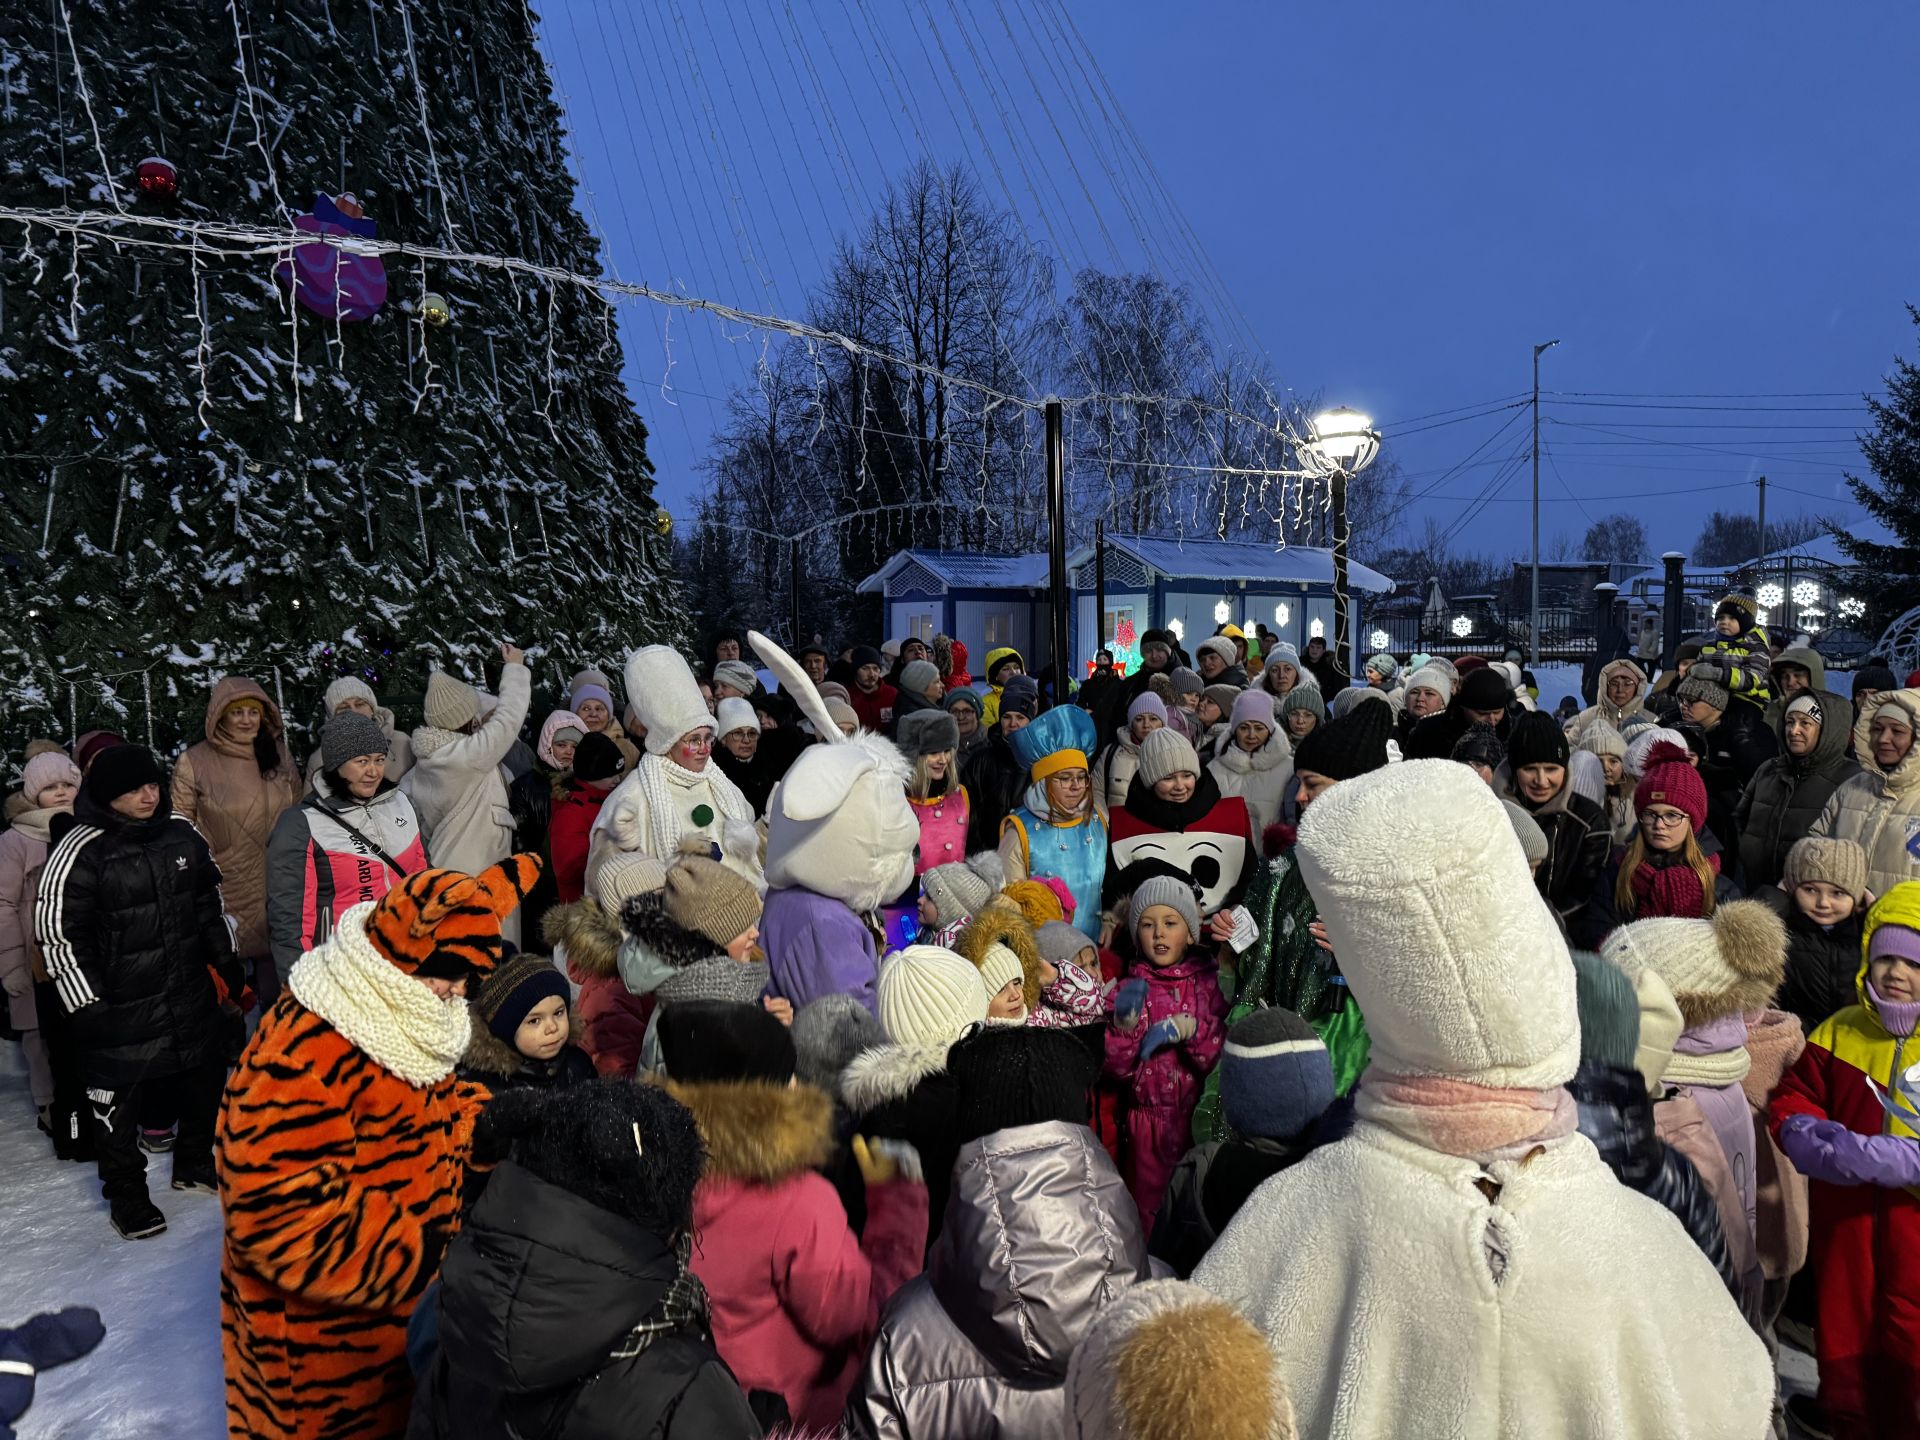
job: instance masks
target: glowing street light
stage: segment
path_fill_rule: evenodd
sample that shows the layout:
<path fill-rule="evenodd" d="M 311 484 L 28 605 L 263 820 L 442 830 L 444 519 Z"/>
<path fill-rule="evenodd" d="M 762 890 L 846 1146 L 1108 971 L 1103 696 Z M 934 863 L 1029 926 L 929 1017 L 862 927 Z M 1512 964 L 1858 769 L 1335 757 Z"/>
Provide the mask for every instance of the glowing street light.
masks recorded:
<path fill-rule="evenodd" d="M 1332 491 L 1333 549 L 1332 557 L 1337 665 L 1344 674 L 1350 665 L 1350 598 L 1348 588 L 1348 550 L 1350 535 L 1346 506 L 1348 481 L 1376 459 L 1381 439 L 1368 416 L 1348 407 L 1337 407 L 1313 417 L 1309 437 L 1300 449 L 1302 462 L 1314 473 L 1330 480 Z"/>

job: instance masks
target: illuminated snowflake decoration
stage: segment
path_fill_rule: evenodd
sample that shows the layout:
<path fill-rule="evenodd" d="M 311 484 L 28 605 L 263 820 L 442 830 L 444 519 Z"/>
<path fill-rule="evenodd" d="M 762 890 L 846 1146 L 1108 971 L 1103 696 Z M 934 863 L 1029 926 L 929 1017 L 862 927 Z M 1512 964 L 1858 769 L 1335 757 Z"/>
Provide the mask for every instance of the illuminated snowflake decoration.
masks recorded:
<path fill-rule="evenodd" d="M 1215 623 L 1225 625 L 1231 616 L 1231 609 L 1227 601 L 1223 600 L 1216 603 L 1213 614 Z"/>
<path fill-rule="evenodd" d="M 1383 652 L 1388 650 L 1391 644 L 1391 637 L 1385 630 L 1375 629 L 1369 634 L 1369 644 L 1371 649 L 1376 652 Z"/>
<path fill-rule="evenodd" d="M 1275 620 L 1277 625 L 1284 627 L 1290 623 L 1290 607 L 1283 602 L 1277 605 L 1275 611 Z"/>
<path fill-rule="evenodd" d="M 1756 617 L 1756 623 L 1763 625 L 1770 624 L 1770 609 L 1763 607 L 1758 610 Z"/>
<path fill-rule="evenodd" d="M 1756 597 L 1760 605 L 1764 607 L 1771 607 L 1780 605 L 1786 597 L 1786 592 L 1780 584 L 1770 582 L 1759 587 Z"/>
<path fill-rule="evenodd" d="M 1800 581 L 1793 586 L 1791 594 L 1795 605 L 1805 607 L 1817 604 L 1820 597 L 1819 586 L 1811 581 Z"/>
<path fill-rule="evenodd" d="M 1177 640 L 1184 641 L 1184 623 L 1177 617 L 1170 622 L 1168 628 Z"/>
<path fill-rule="evenodd" d="M 1309 638 L 1323 639 L 1325 630 L 1324 623 L 1320 618 L 1314 618 L 1309 625 Z"/>
<path fill-rule="evenodd" d="M 1843 619 L 1850 620 L 1856 620 L 1864 618 L 1867 609 L 1866 602 L 1856 597 L 1842 597 L 1838 603 L 1838 612 Z"/>
<path fill-rule="evenodd" d="M 1461 615 L 1454 618 L 1451 623 L 1451 632 L 1455 637 L 1463 639 L 1471 635 L 1473 628 L 1473 622 L 1469 616 Z"/>

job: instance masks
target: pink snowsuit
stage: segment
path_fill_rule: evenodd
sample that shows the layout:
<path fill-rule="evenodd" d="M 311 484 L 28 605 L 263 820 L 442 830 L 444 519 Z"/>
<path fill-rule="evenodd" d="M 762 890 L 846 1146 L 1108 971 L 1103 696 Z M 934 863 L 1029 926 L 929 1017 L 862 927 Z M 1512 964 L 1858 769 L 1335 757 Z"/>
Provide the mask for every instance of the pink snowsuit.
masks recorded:
<path fill-rule="evenodd" d="M 1110 1021 L 1105 1037 L 1107 1074 L 1126 1082 L 1120 1170 L 1140 1212 L 1143 1229 L 1148 1235 L 1171 1177 L 1191 1143 L 1191 1120 L 1208 1075 L 1216 1064 L 1224 1044 L 1227 1006 L 1218 984 L 1218 964 L 1210 951 L 1196 948 L 1175 964 L 1160 969 L 1138 959 L 1129 968 L 1125 979 L 1143 978 L 1149 983 L 1141 1022 L 1132 1030 L 1122 1031 Z M 1138 1058 L 1139 1045 L 1152 1024 L 1182 1012 L 1193 1017 L 1196 1027 L 1192 1038 L 1163 1047 L 1142 1063 Z"/>

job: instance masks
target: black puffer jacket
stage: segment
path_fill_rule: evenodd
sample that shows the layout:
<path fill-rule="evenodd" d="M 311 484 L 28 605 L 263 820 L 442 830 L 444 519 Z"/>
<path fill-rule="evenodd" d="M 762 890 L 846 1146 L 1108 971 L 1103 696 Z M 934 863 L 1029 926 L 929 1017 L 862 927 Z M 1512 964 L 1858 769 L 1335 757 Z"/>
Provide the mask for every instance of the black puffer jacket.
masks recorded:
<path fill-rule="evenodd" d="M 1736 809 L 1740 858 L 1745 886 L 1750 891 L 1775 885 L 1782 876 L 1787 852 L 1797 840 L 1806 836 L 1838 786 L 1859 772 L 1859 766 L 1847 753 L 1855 713 L 1848 698 L 1820 691 L 1814 695 L 1823 715 L 1819 736 L 1811 753 L 1797 757 L 1787 752 L 1782 701 L 1768 710 L 1781 753 L 1762 763 L 1745 788 Z"/>
<path fill-rule="evenodd" d="M 35 908 L 35 933 L 60 998 L 71 1017 L 71 1036 L 89 1082 L 112 1090 L 191 1069 L 206 1061 L 220 1044 L 218 1003 L 211 970 L 219 970 L 233 995 L 239 995 L 242 977 L 234 957 L 234 932 L 222 905 L 220 872 L 205 840 L 190 822 L 163 809 L 147 821 L 132 821 L 100 804 L 83 789 L 76 802 L 74 822 L 48 855 Z"/>
<path fill-rule="evenodd" d="M 920 1156 L 928 1195 L 928 1248 L 938 1237 L 951 1191 L 953 1164 L 960 1148 L 958 1133 L 958 1086 L 946 1070 L 946 1044 L 893 1043 L 861 1052 L 847 1067 L 841 1078 L 841 1093 L 857 1134 L 869 1137 L 902 1140 L 912 1144 Z"/>
<path fill-rule="evenodd" d="M 1733 860 L 1742 852 L 1737 813 L 1744 790 L 1763 764 L 1778 753 L 1778 739 L 1766 726 L 1758 705 L 1734 702 L 1706 737 L 1706 752 L 1697 767 L 1708 794 L 1709 825 L 1733 851 Z"/>
<path fill-rule="evenodd" d="M 1669 1209 L 1715 1267 L 1731 1293 L 1737 1294 L 1738 1277 L 1734 1274 L 1714 1198 L 1690 1161 L 1661 1142 L 1656 1134 L 1653 1109 L 1640 1072 L 1583 1059 L 1567 1088 L 1577 1103 L 1579 1132 L 1588 1138 L 1622 1184 Z"/>
<path fill-rule="evenodd" d="M 1536 808 L 1525 799 L 1512 778 L 1508 764 L 1496 770 L 1496 792 L 1528 811 L 1546 836 L 1550 851 L 1535 873 L 1536 887 L 1573 933 L 1586 928 L 1582 915 L 1592 897 L 1595 879 L 1606 866 L 1611 848 L 1611 830 L 1604 809 L 1593 801 L 1573 791 L 1570 777 L 1553 798 Z"/>
<path fill-rule="evenodd" d="M 1785 977 L 1774 999 L 1775 1007 L 1796 1014 L 1806 1035 L 1839 1010 L 1858 1003 L 1857 982 L 1861 964 L 1864 911 L 1859 905 L 1850 918 L 1826 930 L 1804 915 L 1790 894 L 1775 885 L 1754 894 L 1784 920 L 1789 940 Z"/>
<path fill-rule="evenodd" d="M 538 1436 L 546 1440 L 597 1440 L 614 1436 L 643 1440 L 730 1440 L 762 1434 L 737 1383 L 698 1319 L 664 1324 L 660 1312 L 681 1268 L 666 1242 L 628 1219 L 603 1209 L 509 1161 L 502 1163 L 443 1261 L 439 1348 L 420 1382 L 407 1431 L 408 1440 L 494 1440 Z"/>
<path fill-rule="evenodd" d="M 968 759 L 962 770 L 962 781 L 968 793 L 970 808 L 967 848 L 970 854 L 997 848 L 1002 821 L 1020 804 L 1028 783 L 1025 768 L 1020 765 L 1000 728 L 996 724 L 987 742 Z"/>

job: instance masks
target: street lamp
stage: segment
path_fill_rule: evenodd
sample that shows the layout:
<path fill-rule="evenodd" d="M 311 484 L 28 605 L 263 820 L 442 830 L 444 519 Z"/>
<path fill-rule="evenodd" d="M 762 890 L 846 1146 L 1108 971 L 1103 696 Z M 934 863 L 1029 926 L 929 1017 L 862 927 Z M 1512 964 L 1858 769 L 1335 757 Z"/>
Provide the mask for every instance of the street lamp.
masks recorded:
<path fill-rule="evenodd" d="M 1311 472 L 1330 481 L 1332 492 L 1333 547 L 1332 560 L 1335 609 L 1335 660 L 1342 674 L 1351 673 L 1350 600 L 1348 588 L 1348 561 L 1349 529 L 1346 506 L 1348 481 L 1376 458 L 1382 437 L 1372 428 L 1369 416 L 1347 407 L 1338 407 L 1313 417 L 1309 437 L 1301 448 L 1302 461 Z"/>

